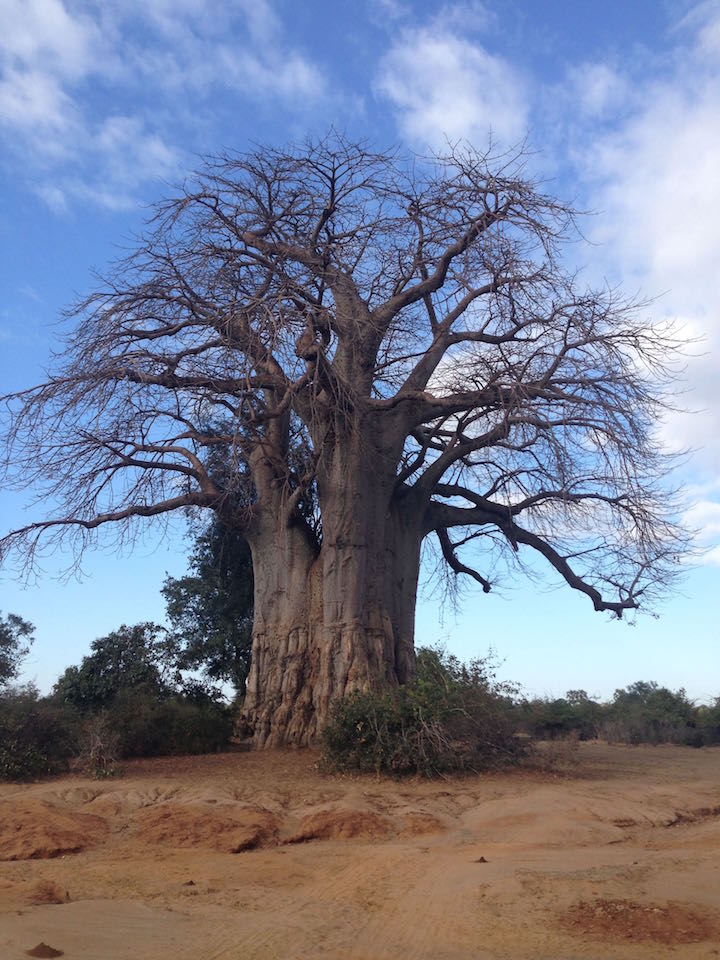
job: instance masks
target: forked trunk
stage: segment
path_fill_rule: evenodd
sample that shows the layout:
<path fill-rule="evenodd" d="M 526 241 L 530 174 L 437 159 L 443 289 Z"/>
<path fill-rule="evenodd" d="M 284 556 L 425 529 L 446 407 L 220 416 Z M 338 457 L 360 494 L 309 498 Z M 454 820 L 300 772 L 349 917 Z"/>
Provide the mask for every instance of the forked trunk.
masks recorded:
<path fill-rule="evenodd" d="M 365 689 L 380 682 L 403 683 L 413 675 L 415 662 L 413 639 L 420 542 L 417 529 L 400 510 L 388 506 L 390 497 L 384 494 L 382 481 L 365 470 L 344 475 L 344 482 L 329 482 L 321 490 L 323 538 L 319 554 L 300 527 L 278 528 L 277 518 L 265 517 L 251 536 L 255 581 L 255 616 L 251 668 L 244 708 L 245 715 L 254 728 L 254 740 L 257 747 L 285 744 L 306 745 L 314 740 L 326 722 L 331 705 L 351 691 Z"/>

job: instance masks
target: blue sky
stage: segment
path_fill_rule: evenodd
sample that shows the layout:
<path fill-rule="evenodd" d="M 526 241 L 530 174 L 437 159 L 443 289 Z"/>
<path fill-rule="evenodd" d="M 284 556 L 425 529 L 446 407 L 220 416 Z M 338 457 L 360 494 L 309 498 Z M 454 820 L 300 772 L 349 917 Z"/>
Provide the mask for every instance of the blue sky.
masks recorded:
<path fill-rule="evenodd" d="M 610 621 L 549 578 L 508 583 L 489 597 L 468 589 L 458 614 L 427 595 L 418 606 L 418 642 L 441 640 L 461 656 L 483 655 L 491 646 L 505 662 L 501 674 L 521 682 L 530 694 L 558 694 L 577 686 L 602 696 L 637 679 L 653 679 L 702 699 L 720 694 L 720 664 L 717 649 L 720 591 L 720 2 L 517 0 L 441 3 L 382 0 L 295 3 L 270 0 L 0 0 L 0 392 L 22 389 L 44 376 L 62 308 L 92 285 L 91 271 L 115 257 L 141 227 L 149 203 L 167 194 L 205 154 L 267 142 L 281 144 L 334 126 L 382 146 L 400 144 L 419 151 L 462 137 L 482 147 L 490 135 L 508 146 L 528 137 L 531 172 L 548 179 L 551 190 L 595 213 L 583 225 L 590 244 L 571 250 L 590 280 L 622 282 L 629 292 L 657 298 L 651 312 L 679 320 L 690 345 L 682 404 L 696 412 L 672 414 L 660 429 L 668 448 L 695 447 L 679 478 L 687 486 L 687 518 L 707 552 L 687 576 L 682 593 L 668 598 L 657 618 L 638 617 L 634 626 Z M 161 541 L 153 530 L 127 555 L 99 550 L 84 557 L 85 580 L 57 583 L 63 557 L 49 558 L 40 581 L 24 586 L 5 571 L 0 580 L 0 610 L 17 612 L 37 625 L 37 639 L 25 673 L 46 690 L 66 665 L 80 660 L 93 638 L 127 622 L 163 618 L 160 590 L 166 570 L 178 576 L 185 568 L 181 522 Z M 5 531 L 41 509 L 22 510 L 30 498 L 0 491 L 0 530 Z"/>

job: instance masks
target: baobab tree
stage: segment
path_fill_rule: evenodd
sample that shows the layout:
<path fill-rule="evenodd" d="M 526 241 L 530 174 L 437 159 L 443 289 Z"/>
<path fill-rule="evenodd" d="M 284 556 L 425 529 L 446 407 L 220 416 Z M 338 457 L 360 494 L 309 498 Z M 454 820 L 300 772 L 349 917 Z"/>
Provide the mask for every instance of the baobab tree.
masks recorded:
<path fill-rule="evenodd" d="M 108 526 L 123 540 L 138 521 L 186 508 L 211 510 L 250 543 L 255 585 L 252 661 L 244 707 L 258 745 L 310 742 L 334 699 L 377 682 L 402 683 L 412 677 L 414 616 L 423 544 L 433 544 L 450 577 L 468 578 L 489 592 L 499 558 L 537 555 L 597 610 L 620 616 L 666 589 L 683 544 L 663 481 L 666 464 L 654 434 L 673 345 L 669 334 L 644 322 L 641 308 L 612 289 L 591 290 L 564 267 L 575 212 L 523 175 L 522 156 L 495 156 L 458 145 L 433 158 L 404 157 L 332 136 L 300 147 L 213 158 L 176 197 L 158 206 L 141 245 L 70 312 L 75 324 L 56 371 L 45 383 L 9 398 L 5 469 L 23 488 L 40 486 L 58 512 L 4 536 L 3 553 L 15 549 L 30 566 L 41 550 L 69 537 L 79 552 Z M 209 466 L 222 455 L 221 479 Z"/>

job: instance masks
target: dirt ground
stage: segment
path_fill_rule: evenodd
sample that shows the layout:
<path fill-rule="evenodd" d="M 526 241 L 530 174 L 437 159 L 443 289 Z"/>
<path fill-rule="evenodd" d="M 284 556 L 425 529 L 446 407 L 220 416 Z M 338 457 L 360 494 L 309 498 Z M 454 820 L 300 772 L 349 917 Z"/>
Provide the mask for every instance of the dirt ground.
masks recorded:
<path fill-rule="evenodd" d="M 61 955 L 71 960 L 251 960 L 330 958 L 334 960 L 481 960 L 720 958 L 720 749 L 621 747 L 589 742 L 552 772 L 540 769 L 426 782 L 318 774 L 313 753 L 234 754 L 129 762 L 122 777 L 101 782 L 74 776 L 27 785 L 0 785 L 0 959 Z"/>

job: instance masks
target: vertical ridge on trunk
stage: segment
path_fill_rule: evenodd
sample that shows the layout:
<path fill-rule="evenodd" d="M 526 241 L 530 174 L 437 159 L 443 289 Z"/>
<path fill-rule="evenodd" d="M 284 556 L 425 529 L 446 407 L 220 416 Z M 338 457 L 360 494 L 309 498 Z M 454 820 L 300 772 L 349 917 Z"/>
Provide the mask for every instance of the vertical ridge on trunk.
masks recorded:
<path fill-rule="evenodd" d="M 252 663 L 243 711 L 254 732 L 256 746 L 311 743 L 327 721 L 332 704 L 354 690 L 362 690 L 381 682 L 393 685 L 406 682 L 414 673 L 414 619 L 421 537 L 419 529 L 390 504 L 381 489 L 390 485 L 373 463 L 359 464 L 344 483 L 335 476 L 326 479 L 319 492 L 323 509 L 323 537 L 317 556 L 312 552 L 302 531 L 292 526 L 282 529 L 270 518 L 258 524 L 251 537 L 256 589 Z"/>

